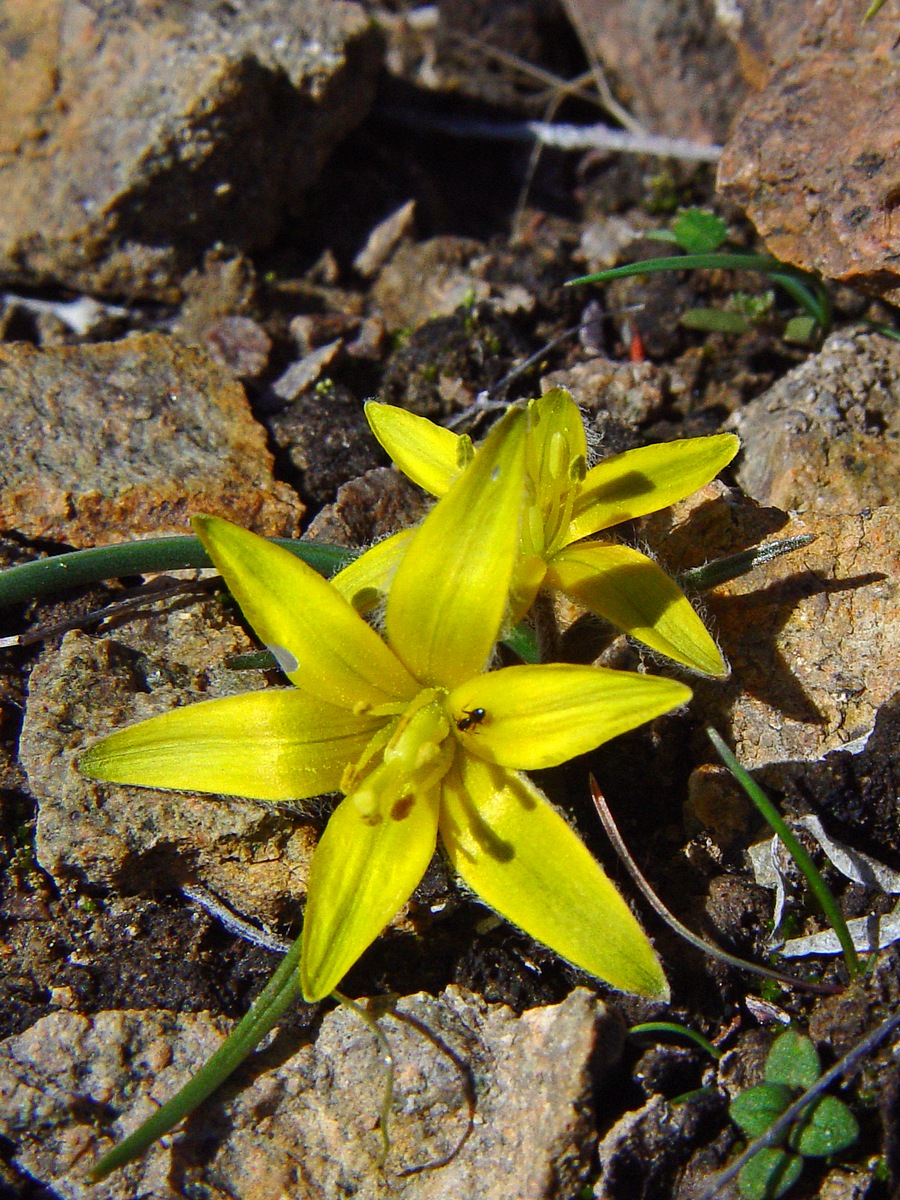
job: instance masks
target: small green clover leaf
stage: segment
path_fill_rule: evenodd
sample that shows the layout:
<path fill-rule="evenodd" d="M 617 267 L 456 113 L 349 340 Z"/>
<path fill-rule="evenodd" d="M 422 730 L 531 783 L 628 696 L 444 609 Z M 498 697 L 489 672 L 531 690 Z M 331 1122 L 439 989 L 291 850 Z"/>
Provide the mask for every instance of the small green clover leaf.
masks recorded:
<path fill-rule="evenodd" d="M 738 1176 L 738 1188 L 744 1200 L 775 1200 L 786 1193 L 799 1177 L 805 1157 L 827 1157 L 851 1146 L 860 1133 L 858 1123 L 848 1107 L 836 1097 L 825 1095 L 811 1102 L 780 1139 L 782 1144 L 760 1149 L 742 1168 Z M 777 1038 L 768 1055 L 764 1072 L 765 1082 L 740 1093 L 730 1104 L 730 1116 L 750 1138 L 762 1137 L 802 1092 L 812 1087 L 822 1073 L 818 1052 L 809 1038 L 791 1028 Z"/>
<path fill-rule="evenodd" d="M 788 1153 L 778 1148 L 771 1147 L 760 1150 L 742 1169 L 738 1176 L 738 1187 L 743 1200 L 775 1200 L 786 1193 L 798 1179 L 802 1171 L 803 1159 L 798 1155 Z"/>
<path fill-rule="evenodd" d="M 692 207 L 679 211 L 669 229 L 652 231 L 646 235 L 653 240 L 673 242 L 689 253 L 705 253 L 715 251 L 728 239 L 728 227 L 724 220 L 709 209 Z"/>
<path fill-rule="evenodd" d="M 773 1044 L 768 1054 L 763 1076 L 768 1084 L 780 1084 L 803 1092 L 811 1087 L 821 1074 L 821 1063 L 817 1050 L 810 1039 L 795 1029 L 788 1029 L 781 1034 Z"/>

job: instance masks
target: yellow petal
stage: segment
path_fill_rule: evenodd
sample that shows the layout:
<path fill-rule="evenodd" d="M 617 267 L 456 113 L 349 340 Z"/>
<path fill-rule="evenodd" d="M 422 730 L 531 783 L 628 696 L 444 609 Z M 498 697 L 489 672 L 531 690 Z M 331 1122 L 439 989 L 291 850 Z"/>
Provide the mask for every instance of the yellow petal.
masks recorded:
<path fill-rule="evenodd" d="M 80 759 L 79 770 L 90 778 L 131 785 L 232 795 L 272 801 L 304 798 L 338 789 L 345 765 L 359 757 L 381 720 L 362 718 L 293 689 L 271 689 L 187 705 L 118 731 L 91 747 Z"/>
<path fill-rule="evenodd" d="M 451 692 L 447 702 L 459 737 L 469 753 L 487 761 L 524 771 L 559 765 L 690 700 L 691 689 L 674 680 L 622 671 L 562 664 L 512 666 L 471 679 Z M 478 713 L 480 719 L 467 725 L 466 714 Z"/>
<path fill-rule="evenodd" d="M 740 446 L 738 438 L 730 433 L 653 445 L 625 452 L 601 462 L 589 471 L 580 490 L 566 540 L 570 543 L 626 520 L 662 509 L 690 495 L 715 477 L 735 456 Z"/>
<path fill-rule="evenodd" d="M 450 860 L 461 877 L 490 907 L 567 960 L 621 990 L 660 999 L 668 998 L 668 986 L 653 948 L 618 892 L 584 845 L 538 789 L 521 776 L 461 755 L 461 770 L 453 769 L 443 782 L 440 835 Z"/>
<path fill-rule="evenodd" d="M 389 643 L 415 677 L 425 685 L 450 687 L 481 670 L 489 657 L 504 616 L 516 554 L 524 483 L 523 446 L 525 430 L 525 411 L 513 409 L 495 426 L 482 449 L 444 498 L 437 503 L 416 533 L 393 578 L 386 610 L 386 628 Z"/>
<path fill-rule="evenodd" d="M 192 520 L 196 531 L 251 626 L 276 657 L 289 679 L 305 691 L 330 703 L 350 709 L 372 706 L 411 696 L 419 690 L 399 660 L 331 584 L 291 553 L 223 519 L 203 516 Z"/>
<path fill-rule="evenodd" d="M 366 416 L 373 434 L 398 468 L 414 482 L 434 496 L 443 496 L 474 453 L 471 441 L 467 436 L 461 436 L 425 418 L 395 406 L 370 401 L 365 407 Z"/>
<path fill-rule="evenodd" d="M 436 788 L 430 794 L 418 795 L 396 815 L 375 824 L 366 823 L 352 798 L 345 799 L 334 812 L 312 858 L 304 922 L 301 973 L 303 995 L 309 1003 L 327 996 L 401 908 L 421 880 L 436 846 L 438 795 Z"/>
<path fill-rule="evenodd" d="M 371 611 L 384 600 L 397 567 L 415 531 L 413 528 L 404 530 L 377 543 L 332 577 L 330 582 L 353 607 L 356 612 L 363 614 Z"/>
<path fill-rule="evenodd" d="M 564 388 L 554 388 L 529 403 L 530 436 L 537 457 L 537 468 L 534 478 L 555 487 L 564 476 L 573 479 L 584 478 L 586 470 L 587 447 L 582 416 L 570 394 Z"/>
<path fill-rule="evenodd" d="M 729 670 L 715 643 L 687 598 L 670 577 L 648 557 L 628 547 L 594 542 L 580 542 L 561 550 L 549 563 L 545 582 L 547 587 L 558 590 L 656 651 L 699 672 L 718 677 L 726 676 Z"/>

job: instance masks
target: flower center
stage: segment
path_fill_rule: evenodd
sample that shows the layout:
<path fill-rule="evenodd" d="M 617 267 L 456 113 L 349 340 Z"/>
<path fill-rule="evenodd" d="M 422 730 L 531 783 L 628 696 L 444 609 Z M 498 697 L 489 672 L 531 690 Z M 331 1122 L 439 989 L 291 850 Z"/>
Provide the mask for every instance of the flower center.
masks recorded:
<path fill-rule="evenodd" d="M 432 789 L 448 770 L 455 750 L 455 740 L 449 737 L 451 727 L 445 705 L 446 693 L 438 689 L 423 689 L 394 723 L 386 727 L 379 739 L 383 744 L 379 761 L 372 769 L 365 770 L 372 759 L 372 748 L 368 748 L 361 760 L 346 772 L 342 783 L 365 821 L 375 825 L 389 815 L 402 815 L 416 794 Z"/>

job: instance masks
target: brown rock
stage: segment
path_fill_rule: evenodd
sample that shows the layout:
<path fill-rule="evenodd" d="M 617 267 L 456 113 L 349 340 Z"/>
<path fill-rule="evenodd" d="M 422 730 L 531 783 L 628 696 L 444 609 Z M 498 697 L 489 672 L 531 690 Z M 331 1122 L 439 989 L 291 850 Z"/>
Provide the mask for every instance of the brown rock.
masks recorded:
<path fill-rule="evenodd" d="M 0 1047 L 0 1130 L 18 1145 L 17 1164 L 70 1200 L 129 1200 L 138 1194 L 173 1200 L 190 1191 L 245 1197 L 289 1195 L 297 1200 L 324 1200 L 349 1191 L 361 1199 L 437 1200 L 478 1195 L 486 1200 L 565 1200 L 575 1194 L 590 1168 L 592 1063 L 609 1064 L 617 1055 L 621 1034 L 594 996 L 579 988 L 561 1004 L 516 1015 L 502 1006 L 488 1006 L 451 987 L 441 997 L 411 996 L 398 1002 L 397 1015 L 381 1019 L 395 1059 L 394 1095 L 390 1117 L 391 1144 L 384 1170 L 378 1168 L 382 1147 L 377 1125 L 385 1076 L 380 1046 L 354 1013 L 342 1008 L 325 1017 L 316 1044 L 297 1048 L 279 1044 L 256 1058 L 235 1078 L 238 1084 L 187 1122 L 182 1132 L 97 1187 L 85 1177 L 95 1155 L 134 1127 L 190 1076 L 219 1043 L 229 1024 L 202 1014 L 103 1012 L 90 1018 L 63 1012 L 48 1017 Z"/>
<path fill-rule="evenodd" d="M 269 922 L 298 913 L 317 830 L 292 806 L 149 789 L 99 785 L 82 777 L 74 767 L 78 757 L 96 737 L 182 704 L 255 689 L 269 682 L 262 671 L 228 670 L 225 659 L 255 648 L 215 600 L 187 606 L 170 602 L 156 605 L 149 619 L 122 624 L 112 641 L 71 632 L 60 647 L 44 654 L 33 670 L 19 752 L 39 807 L 35 851 L 41 866 L 57 879 L 78 878 L 126 892 L 173 889 L 187 883 L 200 883 L 242 914 Z"/>
<path fill-rule="evenodd" d="M 900 509 L 892 504 L 857 515 L 808 514 L 794 517 L 779 531 L 779 537 L 813 532 L 816 542 L 715 590 L 705 601 L 712 625 L 733 670 L 730 679 L 723 684 L 696 683 L 693 713 L 732 737 L 737 756 L 746 768 L 819 758 L 869 732 L 879 707 L 897 690 L 896 664 L 900 659 Z"/>
<path fill-rule="evenodd" d="M 1 60 L 7 85 L 0 110 L 0 183 L 5 199 L 0 220 L 0 275 L 30 284 L 61 283 L 84 290 L 177 300 L 182 276 L 217 241 L 248 251 L 270 243 L 286 210 L 313 181 L 333 146 L 361 119 L 370 104 L 381 55 L 381 38 L 362 8 L 342 0 L 254 0 L 254 4 L 231 6 L 196 0 L 162 7 L 132 2 L 111 6 L 68 0 L 4 0 Z"/>
<path fill-rule="evenodd" d="M 339 489 L 334 503 L 321 509 L 307 531 L 309 537 L 351 547 L 365 546 L 422 520 L 432 503 L 403 474 L 380 466 L 345 484 Z"/>
<path fill-rule="evenodd" d="M 739 115 L 719 166 L 719 188 L 732 200 L 744 207 L 766 242 L 768 250 L 779 259 L 845 282 L 868 286 L 895 300 L 900 296 L 900 270 L 896 267 L 900 242 L 900 223 L 894 219 L 900 199 L 900 132 L 896 118 L 896 98 L 900 77 L 894 46 L 896 29 L 885 13 L 865 23 L 854 0 L 826 0 L 811 11 L 787 57 L 775 69 L 762 93 L 747 100 Z"/>
<path fill-rule="evenodd" d="M 565 7 L 588 52 L 596 55 L 614 77 L 616 94 L 631 112 L 655 133 L 707 142 L 721 142 L 747 89 L 740 75 L 737 53 L 719 19 L 719 5 L 709 0 L 690 0 L 676 5 L 667 0 L 564 0 Z"/>
<path fill-rule="evenodd" d="M 878 710 L 897 690 L 896 663 L 900 657 L 900 511 L 895 503 L 848 514 L 813 511 L 792 515 L 757 505 L 716 481 L 681 504 L 641 522 L 638 533 L 671 573 L 772 540 L 812 533 L 816 541 L 701 596 L 699 606 L 732 668 L 727 682 L 693 679 L 694 696 L 690 712 L 700 726 L 711 724 L 734 745 L 738 758 L 747 768 L 818 759 L 871 731 Z"/>
<path fill-rule="evenodd" d="M 297 496 L 285 485 L 274 480 L 263 429 L 253 421 L 242 387 L 203 353 L 153 333 L 113 343 L 37 350 L 25 344 L 0 345 L 0 411 L 5 435 L 0 444 L 0 528 L 79 547 L 122 541 L 126 536 L 189 532 L 189 516 L 197 511 L 222 515 L 265 535 L 295 536 L 304 510 Z"/>
<path fill-rule="evenodd" d="M 758 502 L 789 510 L 855 514 L 865 508 L 895 503 L 900 491 L 900 413 L 896 397 L 900 368 L 900 344 L 876 334 L 842 331 L 828 338 L 822 349 L 737 412 L 730 423 L 741 438 L 743 447 L 736 474 L 743 490 Z"/>

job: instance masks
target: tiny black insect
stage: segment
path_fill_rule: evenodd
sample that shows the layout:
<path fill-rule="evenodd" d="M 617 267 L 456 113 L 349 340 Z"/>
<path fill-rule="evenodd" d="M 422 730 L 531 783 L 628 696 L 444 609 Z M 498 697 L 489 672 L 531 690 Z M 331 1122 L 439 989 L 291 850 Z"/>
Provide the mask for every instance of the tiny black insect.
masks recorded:
<path fill-rule="evenodd" d="M 479 707 L 469 710 L 464 710 L 464 714 L 456 723 L 457 729 L 462 732 L 465 732 L 480 724 L 485 720 L 486 712 L 484 708 Z"/>

